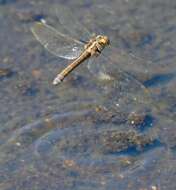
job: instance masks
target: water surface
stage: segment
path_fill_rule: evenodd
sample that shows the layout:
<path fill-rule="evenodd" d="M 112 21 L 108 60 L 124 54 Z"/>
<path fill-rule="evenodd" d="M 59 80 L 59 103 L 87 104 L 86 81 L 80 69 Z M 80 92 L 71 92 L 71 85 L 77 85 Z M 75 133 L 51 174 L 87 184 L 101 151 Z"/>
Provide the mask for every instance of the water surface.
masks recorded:
<path fill-rule="evenodd" d="M 8 0 L 0 2 L 0 42 L 1 46 L 0 55 L 0 101 L 1 105 L 0 112 L 0 189 L 4 190 L 21 189 L 25 190 L 74 189 L 128 189 L 132 190 L 143 189 L 151 190 L 155 189 L 168 190 L 176 190 L 175 160 L 176 152 L 175 123 L 175 60 L 176 62 L 175 51 L 176 46 L 175 39 L 176 24 L 175 1 L 152 0 L 144 1 L 139 0 L 129 1 L 83 1 L 37 1 Z M 113 80 L 108 80 L 105 75 L 98 76 L 92 74 L 85 63 L 75 71 L 59 86 L 52 86 L 52 80 L 63 67 L 68 64 L 67 60 L 55 57 L 45 50 L 36 40 L 30 30 L 33 22 L 41 19 L 45 19 L 59 30 L 63 29 L 64 23 L 69 35 L 87 37 L 72 19 L 75 19 L 90 31 L 110 36 L 112 46 L 118 49 L 106 50 L 104 54 L 110 57 L 110 62 L 103 62 L 100 57 L 98 64 L 93 66 L 91 70 L 96 71 L 104 67 L 108 75 L 112 76 Z M 123 57 L 117 53 L 121 50 L 127 53 Z M 61 14 L 62 7 L 66 7 L 65 15 Z M 134 55 L 134 59 L 131 59 L 129 55 Z M 69 17 L 74 14 L 74 18 Z"/>

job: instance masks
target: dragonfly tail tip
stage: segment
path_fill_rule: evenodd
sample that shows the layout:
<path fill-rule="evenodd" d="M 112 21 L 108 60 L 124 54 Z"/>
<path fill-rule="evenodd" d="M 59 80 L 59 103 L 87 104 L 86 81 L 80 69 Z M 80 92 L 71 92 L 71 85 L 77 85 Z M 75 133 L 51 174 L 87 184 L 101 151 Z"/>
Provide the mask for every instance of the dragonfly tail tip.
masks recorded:
<path fill-rule="evenodd" d="M 63 76 L 59 75 L 53 80 L 53 85 L 56 85 L 62 82 L 63 80 Z"/>

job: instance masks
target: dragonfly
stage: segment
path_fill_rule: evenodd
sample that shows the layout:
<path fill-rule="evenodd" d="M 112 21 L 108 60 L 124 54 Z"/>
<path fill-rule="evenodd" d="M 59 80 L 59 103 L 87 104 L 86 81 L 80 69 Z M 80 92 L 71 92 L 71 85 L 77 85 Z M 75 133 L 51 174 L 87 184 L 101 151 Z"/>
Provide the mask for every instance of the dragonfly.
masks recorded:
<path fill-rule="evenodd" d="M 91 38 L 84 46 L 84 48 L 82 52 L 76 58 L 74 56 L 71 58 L 75 58 L 76 59 L 75 60 L 59 73 L 55 79 L 54 78 L 53 84 L 56 85 L 64 80 L 65 77 L 78 66 L 87 59 L 93 56 L 99 56 L 104 48 L 108 45 L 110 44 L 109 39 L 107 36 L 103 35 L 98 35 L 96 36 Z M 74 41 L 71 43 L 82 43 L 77 40 L 72 40 L 68 37 L 61 33 L 60 33 L 50 26 L 45 23 L 45 21 L 42 22 L 37 22 L 32 30 L 33 33 L 37 40 L 38 39 L 44 46 L 44 47 L 54 52 L 52 46 L 51 41 L 46 39 L 42 39 L 40 36 L 40 31 L 43 32 L 41 31 L 47 30 L 49 34 L 53 33 L 55 37 L 57 35 L 71 41 Z M 72 51 L 75 51 L 75 48 L 72 48 Z M 59 52 L 57 55 L 59 56 Z"/>
<path fill-rule="evenodd" d="M 53 81 L 53 84 L 56 85 L 64 80 L 65 77 L 84 61 L 93 56 L 99 56 L 105 47 L 106 46 L 110 44 L 110 41 L 108 37 L 104 35 L 96 35 L 98 36 L 93 36 L 88 42 L 84 44 L 82 52 L 76 52 L 78 48 L 74 47 L 72 48 L 72 52 L 74 52 L 71 57 L 67 56 L 64 58 L 71 59 L 76 59 L 59 73 Z M 62 55 L 62 51 L 57 51 L 60 50 L 56 47 L 54 47 L 58 45 L 55 44 L 58 39 L 62 38 L 69 43 L 70 43 L 71 48 L 73 44 L 77 43 L 77 45 L 83 45 L 82 42 L 75 39 L 73 39 L 66 35 L 57 31 L 52 27 L 46 24 L 45 20 L 41 20 L 41 22 L 36 22 L 32 29 L 32 32 L 38 41 L 47 49 L 52 53 L 58 55 L 56 56 L 65 57 Z M 46 34 L 50 38 L 44 38 Z M 41 35 L 41 34 L 45 34 L 45 35 Z M 58 38 L 57 40 L 55 39 Z M 53 41 L 56 40 L 55 42 Z"/>
<path fill-rule="evenodd" d="M 85 27 L 80 26 L 79 23 L 73 20 L 73 16 L 68 17 L 70 18 L 63 19 L 65 23 L 64 26 L 72 26 L 73 30 L 78 31 L 76 30 L 80 29 L 84 35 L 85 33 L 87 38 L 88 35 L 90 39 L 82 40 L 76 39 L 76 38 L 61 31 L 61 26 L 58 30 L 51 25 L 46 22 L 46 20 L 42 19 L 38 22 L 35 22 L 31 28 L 31 30 L 36 39 L 52 54 L 58 57 L 70 60 L 73 60 L 69 65 L 57 74 L 53 81 L 53 84 L 56 85 L 60 83 L 77 67 L 82 63 L 88 60 L 88 69 L 95 75 L 109 80 L 113 78 L 109 75 L 108 71 L 118 73 L 119 77 L 121 81 L 118 83 L 124 83 L 125 85 L 131 81 L 138 81 L 134 79 L 130 75 L 124 72 L 119 68 L 117 68 L 117 65 L 124 68 L 127 67 L 133 68 L 134 63 L 137 63 L 138 65 L 137 69 L 141 69 L 140 68 L 139 60 L 133 58 L 135 57 L 130 55 L 122 50 L 115 50 L 116 57 L 119 61 L 118 64 L 115 63 L 104 55 L 102 55 L 104 50 L 106 46 L 110 46 L 110 39 L 105 35 L 98 34 L 100 35 L 91 34 Z M 64 10 L 59 10 L 58 13 L 60 13 L 59 18 L 61 18 L 64 14 Z M 101 59 L 97 58 L 101 56 Z"/>

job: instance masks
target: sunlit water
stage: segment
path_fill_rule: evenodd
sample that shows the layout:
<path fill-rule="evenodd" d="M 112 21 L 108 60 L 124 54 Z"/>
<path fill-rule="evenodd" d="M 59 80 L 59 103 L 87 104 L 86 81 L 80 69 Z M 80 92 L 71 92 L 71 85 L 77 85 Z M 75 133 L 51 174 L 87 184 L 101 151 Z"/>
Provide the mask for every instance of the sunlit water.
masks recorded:
<path fill-rule="evenodd" d="M 162 0 L 152 1 L 113 1 L 109 2 L 103 1 L 88 1 L 83 3 L 78 1 L 69 1 L 64 3 L 60 1 L 27 1 L 0 1 L 0 41 L 1 45 L 0 56 L 0 125 L 0 189 L 5 190 L 19 189 L 30 190 L 85 189 L 145 189 L 149 190 L 157 189 L 176 190 L 175 181 L 176 177 L 175 172 L 176 141 L 175 132 L 175 46 L 176 15 L 175 11 L 176 3 L 172 0 L 166 2 Z M 52 81 L 58 72 L 68 64 L 67 60 L 55 57 L 46 51 L 36 40 L 29 29 L 35 21 L 44 18 L 58 29 L 63 29 L 59 22 L 67 23 L 67 32 L 76 37 L 80 36 L 87 37 L 70 16 L 72 14 L 84 26 L 91 31 L 104 34 L 110 36 L 112 46 L 119 49 L 107 49 L 103 55 L 109 56 L 109 60 L 103 60 L 101 56 L 97 58 L 97 63 L 89 67 L 86 62 L 75 71 L 59 86 L 53 86 Z M 65 11 L 65 15 L 61 15 L 62 6 L 66 6 L 72 13 Z M 119 48 L 124 50 L 125 54 L 121 53 Z"/>

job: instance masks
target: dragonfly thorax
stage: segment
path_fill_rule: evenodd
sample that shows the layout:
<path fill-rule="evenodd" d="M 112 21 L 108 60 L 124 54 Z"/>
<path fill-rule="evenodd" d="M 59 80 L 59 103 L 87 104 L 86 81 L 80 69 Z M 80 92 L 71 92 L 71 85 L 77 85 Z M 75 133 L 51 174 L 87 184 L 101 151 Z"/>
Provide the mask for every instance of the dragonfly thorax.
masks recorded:
<path fill-rule="evenodd" d="M 90 54 L 91 54 L 91 56 L 95 55 L 98 56 L 105 47 L 107 45 L 109 45 L 109 40 L 107 36 L 99 35 L 96 36 L 90 39 L 88 43 L 86 45 L 85 43 L 84 50 Z"/>

